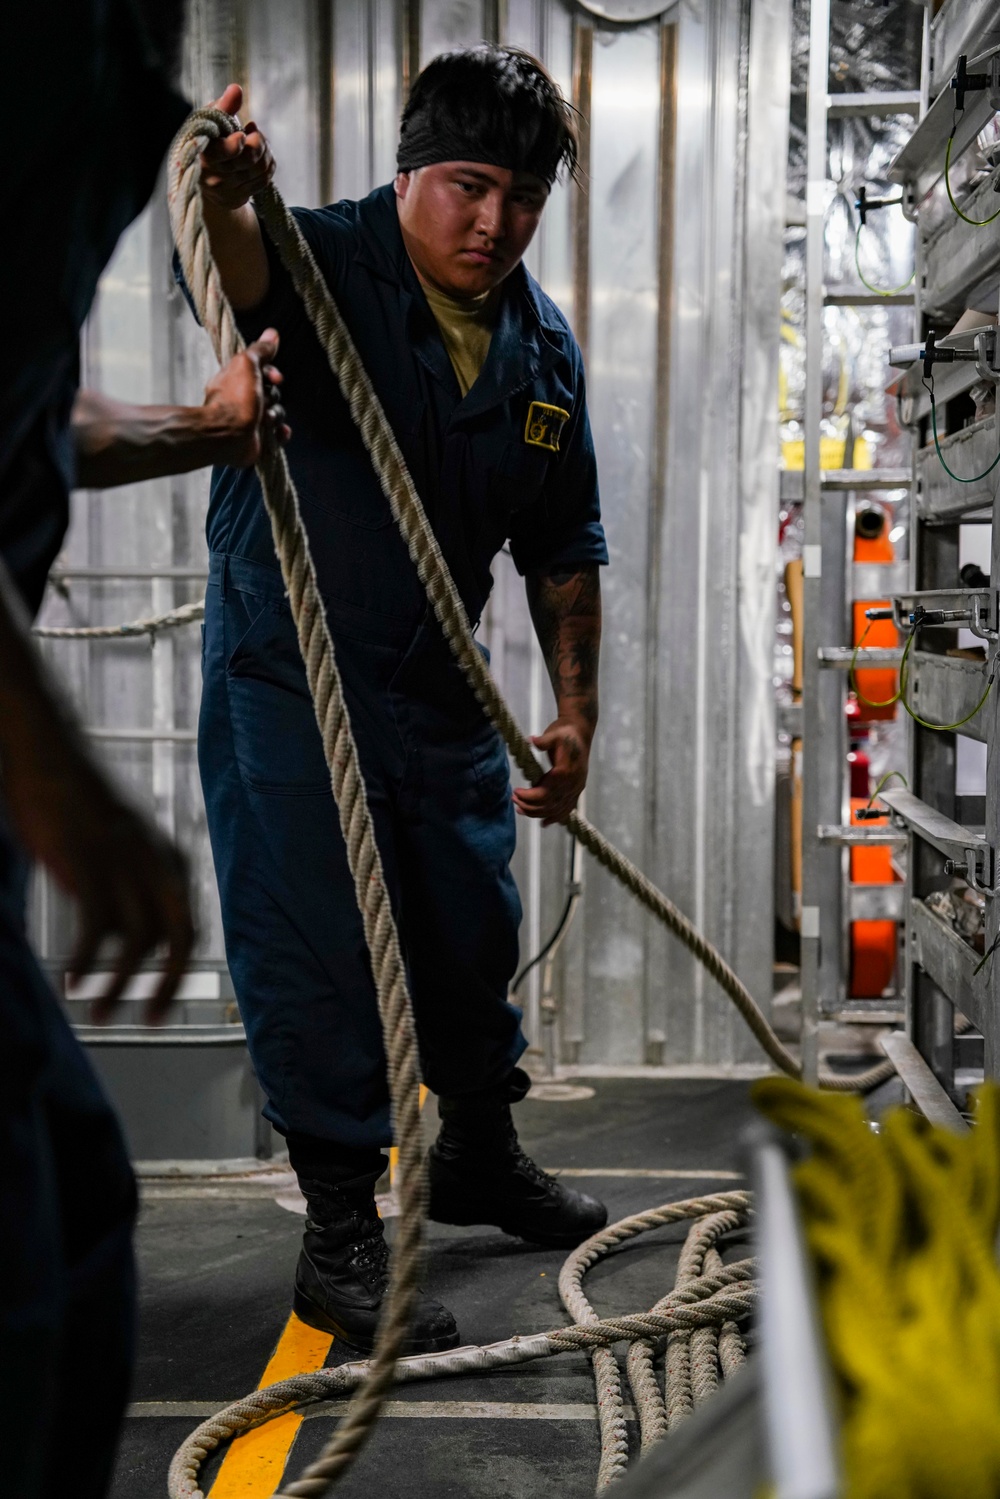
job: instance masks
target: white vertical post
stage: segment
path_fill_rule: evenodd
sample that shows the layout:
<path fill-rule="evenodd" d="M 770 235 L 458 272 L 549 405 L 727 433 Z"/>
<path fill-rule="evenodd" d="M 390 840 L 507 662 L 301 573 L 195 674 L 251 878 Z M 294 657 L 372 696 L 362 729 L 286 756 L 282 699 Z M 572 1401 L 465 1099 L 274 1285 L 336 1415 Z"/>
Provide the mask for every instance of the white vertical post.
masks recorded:
<path fill-rule="evenodd" d="M 821 643 L 822 560 L 821 463 L 824 226 L 826 199 L 827 133 L 827 98 L 829 82 L 829 0 L 812 0 L 810 11 L 810 42 L 808 88 L 806 210 L 806 376 L 804 406 L 804 558 L 819 561 L 804 568 L 803 730 L 804 734 L 802 851 L 803 859 L 801 942 L 802 959 L 802 1055 L 804 1079 L 815 1084 L 818 1073 L 818 1035 L 821 962 L 821 851 L 817 836 L 820 808 L 818 766 L 823 751 L 817 651 Z"/>

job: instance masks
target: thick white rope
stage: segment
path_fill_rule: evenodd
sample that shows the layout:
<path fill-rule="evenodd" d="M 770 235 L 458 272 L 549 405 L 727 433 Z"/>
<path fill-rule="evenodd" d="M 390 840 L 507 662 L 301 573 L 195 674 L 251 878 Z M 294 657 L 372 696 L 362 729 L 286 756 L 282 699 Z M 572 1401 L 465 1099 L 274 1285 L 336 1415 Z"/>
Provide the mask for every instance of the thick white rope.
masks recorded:
<path fill-rule="evenodd" d="M 183 627 L 203 619 L 205 610 L 204 599 L 181 605 L 167 612 L 154 616 L 116 625 L 84 626 L 34 626 L 32 633 L 37 637 L 55 639 L 107 639 L 143 636 L 153 637 L 162 631 Z"/>
<path fill-rule="evenodd" d="M 319 1463 L 282 1491 L 288 1497 L 318 1496 L 351 1465 L 371 1430 L 392 1381 L 396 1361 L 405 1341 L 419 1274 L 424 1218 L 424 1176 L 419 1127 L 419 1066 L 412 1012 L 394 919 L 316 574 L 285 454 L 267 429 L 257 467 L 324 748 L 369 952 L 386 1048 L 395 1137 L 399 1146 L 397 1181 L 401 1211 L 390 1282 L 380 1318 L 373 1359 L 345 1417 Z M 210 111 L 193 114 L 174 140 L 168 165 L 168 199 L 172 226 L 188 286 L 222 365 L 244 347 L 212 257 L 201 208 L 200 157 L 210 140 L 230 129 L 228 118 Z"/>
<path fill-rule="evenodd" d="M 610 1225 L 573 1251 L 562 1268 L 559 1294 L 576 1325 L 492 1344 L 404 1358 L 395 1366 L 398 1383 L 481 1372 L 574 1351 L 604 1352 L 613 1364 L 612 1344 L 640 1339 L 651 1346 L 666 1334 L 747 1320 L 753 1311 L 757 1294 L 752 1259 L 716 1268 L 711 1275 L 690 1276 L 646 1314 L 598 1320 L 581 1288 L 587 1271 L 628 1239 L 670 1224 L 693 1220 L 692 1233 L 704 1238 L 706 1222 L 715 1224 L 711 1237 L 748 1221 L 750 1194 L 739 1191 L 658 1206 Z M 169 1499 L 205 1499 L 199 1484 L 200 1469 L 208 1456 L 222 1444 L 293 1409 L 342 1397 L 367 1379 L 369 1362 L 357 1362 L 294 1377 L 252 1393 L 199 1425 L 175 1454 L 168 1474 Z M 601 1488 L 622 1474 L 628 1459 L 623 1411 L 605 1408 L 606 1390 L 597 1389 L 602 1436 Z M 654 1408 L 663 1401 L 653 1378 L 653 1388 L 645 1392 L 638 1413 L 645 1429 L 655 1419 Z"/>
<path fill-rule="evenodd" d="M 171 1496 L 196 1495 L 198 1469 L 213 1430 L 220 1441 L 302 1401 L 357 1387 L 344 1420 L 318 1461 L 281 1494 L 319 1497 L 351 1464 L 372 1427 L 393 1378 L 416 1285 L 424 1214 L 419 1138 L 418 1069 L 412 1011 L 382 868 L 321 596 L 296 494 L 283 451 L 268 432 L 258 470 L 324 746 L 371 958 L 387 1051 L 395 1133 L 399 1146 L 400 1224 L 389 1286 L 372 1362 L 295 1379 L 250 1397 L 200 1429 L 178 1454 L 171 1468 Z M 535 783 L 544 772 L 499 692 L 474 642 L 468 618 L 388 423 L 337 308 L 306 243 L 276 190 L 270 187 L 255 198 L 256 207 L 305 305 L 365 443 L 437 618 L 467 680 L 525 776 Z M 210 109 L 195 112 L 181 129 L 171 149 L 167 186 L 171 221 L 187 283 L 221 363 L 244 347 L 211 255 L 200 199 L 200 156 L 209 143 L 237 127 L 229 117 Z M 645 1340 L 683 1328 L 738 1321 L 750 1311 L 752 1287 L 731 1284 L 748 1277 L 748 1261 L 710 1278 L 696 1271 L 650 1314 L 595 1323 L 585 1297 L 579 1311 L 587 1325 L 495 1346 L 494 1362 L 534 1357 L 571 1347 L 606 1348 L 616 1340 Z M 797 1076 L 801 1072 L 736 974 L 682 913 L 586 820 L 573 812 L 566 824 L 578 839 L 688 946 L 734 1001 L 763 1047 L 782 1070 Z M 600 1369 L 610 1404 L 601 1482 L 606 1485 L 620 1470 L 620 1376 L 603 1360 Z M 486 1349 L 405 1362 L 414 1378 L 417 1370 L 492 1366 Z M 878 1067 L 859 1079 L 835 1079 L 832 1085 L 852 1089 L 888 1075 Z M 633 1233 L 675 1218 L 641 1214 L 627 1221 Z M 722 1211 L 733 1205 L 732 1194 L 705 1211 Z M 636 1371 L 646 1399 L 650 1382 Z M 606 1240 L 609 1229 L 587 1244 Z"/>

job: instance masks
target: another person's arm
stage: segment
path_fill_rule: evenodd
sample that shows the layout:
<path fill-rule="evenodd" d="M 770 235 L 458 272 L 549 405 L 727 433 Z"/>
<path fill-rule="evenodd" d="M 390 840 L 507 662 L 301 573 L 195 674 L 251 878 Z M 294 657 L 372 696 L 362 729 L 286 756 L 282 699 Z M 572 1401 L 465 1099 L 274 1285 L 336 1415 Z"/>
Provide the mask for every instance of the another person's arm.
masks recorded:
<path fill-rule="evenodd" d="M 526 579 L 528 603 L 557 702 L 557 717 L 544 732 L 531 741 L 550 756 L 551 768 L 537 785 L 514 790 L 515 807 L 523 814 L 543 819 L 543 825 L 562 820 L 574 809 L 587 781 L 590 749 L 598 718 L 598 671 L 601 630 L 601 602 L 599 565 L 590 563 L 577 569 L 530 573 Z"/>
<path fill-rule="evenodd" d="M 71 422 L 77 458 L 77 483 L 86 489 L 111 487 L 218 464 L 241 468 L 251 466 L 259 458 L 263 425 L 273 425 L 283 441 L 289 434 L 273 391 L 283 378 L 271 363 L 278 349 L 278 334 L 270 328 L 242 353 L 237 355 L 207 384 L 204 403 L 199 407 L 130 405 L 84 389 L 76 397 Z"/>
<path fill-rule="evenodd" d="M 249 311 L 263 301 L 270 287 L 270 274 L 260 226 L 249 198 L 273 178 L 275 164 L 266 140 L 252 121 L 242 130 L 212 143 L 202 157 L 203 211 L 215 261 L 227 296 L 235 311 Z M 228 114 L 236 114 L 242 103 L 242 88 L 231 83 L 213 106 Z"/>
<path fill-rule="evenodd" d="M 5 568 L 0 563 L 0 780 L 5 806 L 20 841 L 31 856 L 45 866 L 78 905 L 78 939 L 69 972 L 78 977 L 89 971 L 106 940 L 118 943 L 107 991 L 94 1007 L 95 1019 L 106 1020 L 142 960 L 161 944 L 166 947 L 162 978 L 147 1008 L 147 1019 L 158 1021 L 171 1004 L 195 941 L 185 863 L 180 853 L 117 792 L 93 758 L 81 732 L 33 644 L 21 602 Z"/>

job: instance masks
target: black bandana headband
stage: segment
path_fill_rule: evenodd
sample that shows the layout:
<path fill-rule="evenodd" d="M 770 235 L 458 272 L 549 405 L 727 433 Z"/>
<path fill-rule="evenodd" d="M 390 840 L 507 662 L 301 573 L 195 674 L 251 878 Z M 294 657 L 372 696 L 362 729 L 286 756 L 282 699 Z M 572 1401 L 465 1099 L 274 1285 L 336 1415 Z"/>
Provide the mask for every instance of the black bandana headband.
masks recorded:
<path fill-rule="evenodd" d="M 443 54 L 431 61 L 416 79 L 402 117 L 397 162 L 399 172 L 411 172 L 425 166 L 457 161 L 480 163 L 535 176 L 551 188 L 562 165 L 572 173 L 576 163 L 576 138 L 569 106 L 537 60 L 515 48 L 486 45 L 462 51 Z"/>
<path fill-rule="evenodd" d="M 556 164 L 541 157 L 541 153 L 519 152 L 498 142 L 496 150 L 486 147 L 482 141 L 453 128 L 444 127 L 426 115 L 411 118 L 404 125 L 397 153 L 397 171 L 410 172 L 424 166 L 453 161 L 477 162 L 516 172 L 532 173 L 551 187 L 556 177 Z"/>

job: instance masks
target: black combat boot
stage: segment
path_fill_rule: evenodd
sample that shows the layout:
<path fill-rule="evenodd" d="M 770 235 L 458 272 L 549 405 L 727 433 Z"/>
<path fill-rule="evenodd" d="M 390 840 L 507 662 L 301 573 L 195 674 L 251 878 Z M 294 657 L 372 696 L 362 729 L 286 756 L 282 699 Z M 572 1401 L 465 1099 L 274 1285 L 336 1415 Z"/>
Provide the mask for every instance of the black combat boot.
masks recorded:
<path fill-rule="evenodd" d="M 299 1175 L 299 1183 L 307 1202 L 306 1232 L 296 1271 L 293 1306 L 298 1318 L 312 1327 L 329 1332 L 363 1354 L 372 1352 L 379 1313 L 389 1280 L 389 1250 L 384 1237 L 384 1227 L 375 1207 L 374 1190 L 379 1170 L 336 1183 Z M 412 1312 L 410 1336 L 403 1350 L 405 1354 L 436 1352 L 458 1346 L 459 1336 L 455 1320 L 448 1310 L 420 1290 Z"/>
<path fill-rule="evenodd" d="M 541 1170 L 520 1148 L 509 1105 L 524 1098 L 531 1085 L 527 1074 L 517 1067 L 503 1085 L 472 1095 L 439 1099 L 440 1133 L 430 1151 L 428 1163 L 429 1215 L 434 1221 L 458 1225 L 488 1224 L 535 1243 L 564 1249 L 575 1246 L 602 1228 L 607 1220 L 606 1208 L 593 1198 L 568 1188 Z"/>

